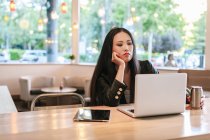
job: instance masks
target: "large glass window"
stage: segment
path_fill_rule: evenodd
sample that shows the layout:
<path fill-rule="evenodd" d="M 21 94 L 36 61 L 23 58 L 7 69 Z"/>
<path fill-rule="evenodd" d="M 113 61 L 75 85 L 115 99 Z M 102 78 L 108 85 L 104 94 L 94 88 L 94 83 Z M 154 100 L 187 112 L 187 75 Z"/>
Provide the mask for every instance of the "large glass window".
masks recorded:
<path fill-rule="evenodd" d="M 151 0 L 153 1 L 142 0 L 80 0 L 80 40 L 79 44 L 80 54 L 80 62 L 93 63 L 97 61 L 106 33 L 113 27 L 118 26 L 124 27 L 131 31 L 135 39 L 137 48 L 137 55 L 140 60 L 148 59 L 157 67 L 167 67 L 190 68 L 204 68 L 205 41 L 206 17 L 207 0 Z"/>
<path fill-rule="evenodd" d="M 69 56 L 71 49 L 71 0 L 2 0 L 0 6 L 0 63 L 45 63 L 49 62 L 56 63 L 66 63 Z"/>

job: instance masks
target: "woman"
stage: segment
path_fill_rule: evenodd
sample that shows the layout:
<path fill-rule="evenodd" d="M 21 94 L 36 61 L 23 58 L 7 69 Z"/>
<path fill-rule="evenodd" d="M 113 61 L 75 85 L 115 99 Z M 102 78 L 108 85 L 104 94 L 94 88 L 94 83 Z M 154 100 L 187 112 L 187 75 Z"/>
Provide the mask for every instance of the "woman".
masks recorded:
<path fill-rule="evenodd" d="M 169 54 L 168 56 L 168 60 L 165 65 L 167 67 L 177 67 L 176 60 L 175 62 L 174 55 L 173 54 Z"/>
<path fill-rule="evenodd" d="M 106 36 L 103 45 L 97 64 L 94 71 L 92 79 L 90 88 L 91 98 L 91 105 L 99 105 L 116 106 L 122 104 L 130 103 L 134 102 L 134 95 L 135 75 L 139 73 L 142 74 L 149 74 L 158 73 L 153 67 L 149 61 L 138 61 L 136 58 L 136 50 L 133 38 L 130 32 L 123 28 L 112 28 Z"/>

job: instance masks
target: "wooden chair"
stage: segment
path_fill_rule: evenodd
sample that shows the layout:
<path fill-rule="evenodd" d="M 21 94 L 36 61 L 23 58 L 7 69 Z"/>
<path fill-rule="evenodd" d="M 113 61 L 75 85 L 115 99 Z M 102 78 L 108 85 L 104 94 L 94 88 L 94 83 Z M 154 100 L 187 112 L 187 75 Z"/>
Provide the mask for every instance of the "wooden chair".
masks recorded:
<path fill-rule="evenodd" d="M 83 107 L 85 106 L 85 102 L 84 98 L 80 95 L 76 93 L 50 93 L 46 94 L 42 94 L 37 96 L 32 100 L 31 107 L 31 111 L 39 110 L 43 110 L 58 109 L 73 107 Z M 68 96 L 73 97 L 73 96 L 77 97 L 77 100 L 78 98 L 81 104 L 77 104 L 65 105 L 60 105 L 59 102 L 60 102 L 59 97 L 65 97 L 63 98 L 70 97 Z M 47 106 L 38 107 L 37 108 L 36 103 L 42 99 L 48 100 L 47 99 L 51 98 L 53 97 L 57 98 L 58 102 L 57 101 L 57 105 L 51 106 L 45 105 Z"/>
<path fill-rule="evenodd" d="M 6 113 L 10 113 L 17 112 L 17 109 L 14 103 L 10 93 L 7 87 L 8 86 L 0 86 L 0 114 Z"/>
<path fill-rule="evenodd" d="M 187 85 L 190 89 L 191 86 L 202 86 L 202 88 L 206 91 L 210 91 L 210 70 L 198 70 L 184 69 L 180 69 L 179 68 L 178 73 L 187 73 Z"/>

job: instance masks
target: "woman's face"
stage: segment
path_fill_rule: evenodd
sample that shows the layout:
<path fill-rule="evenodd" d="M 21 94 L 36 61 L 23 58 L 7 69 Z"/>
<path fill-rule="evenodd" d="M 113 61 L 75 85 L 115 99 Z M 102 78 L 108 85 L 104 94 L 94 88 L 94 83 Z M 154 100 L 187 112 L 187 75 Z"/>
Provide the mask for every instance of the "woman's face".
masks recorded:
<path fill-rule="evenodd" d="M 133 43 L 130 37 L 127 33 L 123 32 L 121 32 L 117 33 L 114 37 L 113 42 L 113 46 L 112 51 L 116 52 L 118 57 L 122 59 L 122 61 L 123 59 L 125 63 L 129 62 L 132 59 L 133 55 Z"/>

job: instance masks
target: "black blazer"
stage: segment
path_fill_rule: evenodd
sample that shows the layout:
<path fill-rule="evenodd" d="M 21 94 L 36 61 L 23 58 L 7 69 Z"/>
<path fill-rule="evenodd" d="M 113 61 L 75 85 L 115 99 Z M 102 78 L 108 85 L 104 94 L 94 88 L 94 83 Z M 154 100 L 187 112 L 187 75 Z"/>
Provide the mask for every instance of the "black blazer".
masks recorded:
<path fill-rule="evenodd" d="M 96 82 L 96 92 L 98 96 L 96 97 L 97 103 L 97 105 L 117 106 L 120 104 L 126 104 L 126 102 L 124 92 L 126 90 L 127 86 L 123 83 L 120 82 L 115 79 L 113 80 L 115 81 L 110 81 L 110 80 L 103 72 L 99 77 Z M 152 65 L 148 60 L 144 61 L 139 61 L 140 66 L 139 70 L 141 71 L 138 73 L 143 74 L 157 74 L 158 72 Z"/>

